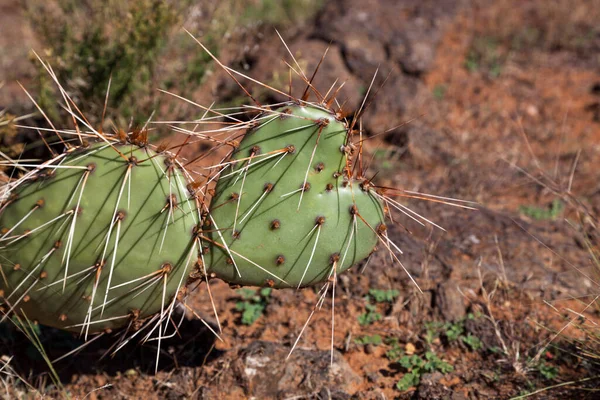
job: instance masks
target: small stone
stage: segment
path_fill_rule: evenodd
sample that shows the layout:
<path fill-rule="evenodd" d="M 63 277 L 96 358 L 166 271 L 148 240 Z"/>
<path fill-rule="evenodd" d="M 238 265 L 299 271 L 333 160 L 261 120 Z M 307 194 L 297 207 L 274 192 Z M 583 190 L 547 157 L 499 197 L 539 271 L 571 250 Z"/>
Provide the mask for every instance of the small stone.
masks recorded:
<path fill-rule="evenodd" d="M 458 289 L 457 283 L 453 280 L 449 280 L 440 284 L 439 283 L 436 293 L 436 305 L 442 315 L 446 321 L 457 321 L 463 319 L 466 315 L 466 311 L 462 296 Z"/>
<path fill-rule="evenodd" d="M 375 372 L 370 372 L 366 374 L 367 378 L 370 382 L 375 383 L 379 380 L 379 374 L 378 374 Z"/>
<path fill-rule="evenodd" d="M 332 365 L 330 350 L 321 351 L 296 348 L 286 362 L 279 361 L 285 359 L 290 351 L 289 347 L 277 343 L 262 341 L 256 341 L 230 355 L 233 372 L 237 382 L 241 383 L 245 389 L 247 397 L 262 398 L 272 398 L 274 393 L 278 394 L 277 398 L 283 398 L 303 396 L 313 398 L 314 394 L 323 391 L 331 391 L 331 397 L 323 398 L 351 398 L 338 395 L 350 392 L 361 383 L 361 378 L 354 372 L 341 354 L 335 349 Z"/>

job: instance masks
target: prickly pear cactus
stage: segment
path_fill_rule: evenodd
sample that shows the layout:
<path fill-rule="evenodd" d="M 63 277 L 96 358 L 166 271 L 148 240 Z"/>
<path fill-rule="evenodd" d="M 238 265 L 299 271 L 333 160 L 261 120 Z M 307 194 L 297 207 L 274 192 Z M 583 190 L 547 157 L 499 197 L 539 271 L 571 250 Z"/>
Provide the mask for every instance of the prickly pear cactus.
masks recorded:
<path fill-rule="evenodd" d="M 185 177 L 172 159 L 149 149 L 130 145 L 123 146 L 101 142 L 84 149 L 70 151 L 29 173 L 16 183 L 2 206 L 0 244 L 1 277 L 0 282 L 4 311 L 21 313 L 42 324 L 73 331 L 89 333 L 139 324 L 152 315 L 164 318 L 172 312 L 172 300 L 184 284 L 197 253 L 192 236 L 198 217 L 185 189 Z"/>
<path fill-rule="evenodd" d="M 378 230 L 385 229 L 383 207 L 380 201 L 371 194 L 368 187 L 351 178 L 347 127 L 335 114 L 322 107 L 291 104 L 257 118 L 261 122 L 247 133 L 229 162 L 216 166 L 223 169 L 204 226 L 209 237 L 203 245 L 211 251 L 204 256 L 209 271 L 227 282 L 236 284 L 281 287 L 298 287 L 312 285 L 345 270 L 366 257 L 372 252 L 378 241 Z"/>

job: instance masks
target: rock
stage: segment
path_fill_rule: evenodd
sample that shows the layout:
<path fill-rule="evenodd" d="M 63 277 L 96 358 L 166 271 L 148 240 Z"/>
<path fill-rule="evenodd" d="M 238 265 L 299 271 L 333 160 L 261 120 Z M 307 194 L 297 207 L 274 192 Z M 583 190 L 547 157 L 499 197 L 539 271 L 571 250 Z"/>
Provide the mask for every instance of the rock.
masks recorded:
<path fill-rule="evenodd" d="M 380 376 L 378 373 L 374 372 L 368 372 L 366 375 L 369 382 L 374 383 L 378 382 L 380 377 Z"/>
<path fill-rule="evenodd" d="M 437 46 L 445 29 L 459 9 L 461 0 L 332 0 L 327 3 L 317 19 L 317 26 L 312 36 L 340 46 L 346 65 L 350 71 L 362 84 L 362 89 L 366 89 L 370 83 L 375 71 L 379 66 L 379 73 L 374 83 L 373 92 L 379 91 L 363 117 L 364 129 L 370 134 L 377 134 L 402 123 L 411 117 L 417 116 L 420 110 L 419 103 L 425 91 L 420 75 L 432 67 Z M 348 109 L 352 111 L 353 102 L 348 102 Z M 379 90 L 384 80 L 386 84 Z"/>
<path fill-rule="evenodd" d="M 600 122 L 600 102 L 593 102 L 585 106 L 586 111 L 590 112 L 592 116 L 592 120 L 595 122 Z"/>
<path fill-rule="evenodd" d="M 349 30 L 357 35 L 374 40 L 380 43 L 386 43 L 397 29 L 394 25 L 400 25 L 399 16 L 399 1 L 393 0 L 336 0 L 327 2 L 318 19 L 316 34 L 325 40 L 344 44 Z"/>
<path fill-rule="evenodd" d="M 395 37 L 389 47 L 391 58 L 401 66 L 403 71 L 409 74 L 418 75 L 429 70 L 434 61 L 437 38 L 430 38 L 428 41 L 426 35 L 420 35 L 418 32 L 410 31 L 405 34 L 399 35 Z"/>
<path fill-rule="evenodd" d="M 456 391 L 452 393 L 451 399 L 454 400 L 468 400 L 468 398 L 466 394 L 462 392 L 458 392 Z"/>
<path fill-rule="evenodd" d="M 353 64 L 361 57 L 363 61 L 373 60 L 373 53 L 368 43 L 382 44 L 388 49 L 390 61 L 400 66 L 406 73 L 418 75 L 430 69 L 433 63 L 436 48 L 446 27 L 459 8 L 460 1 L 456 0 L 338 0 L 329 2 L 320 14 L 316 35 L 334 43 L 341 43 L 343 49 L 351 48 L 356 49 L 359 42 L 364 50 L 354 53 Z M 351 70 L 355 70 L 348 59 Z M 379 48 L 373 49 L 379 54 Z M 332 20 L 331 15 L 337 15 Z M 358 42 L 357 37 L 361 38 Z"/>
<path fill-rule="evenodd" d="M 327 2 L 316 18 L 316 27 L 286 42 L 309 79 L 328 46 L 329 51 L 321 66 L 313 84 L 322 94 L 326 93 L 336 79 L 345 85 L 337 96 L 339 103 L 345 103 L 343 110 L 349 115 L 358 109 L 375 72 L 379 68 L 371 94 L 379 90 L 363 119 L 365 130 L 371 134 L 380 133 L 418 114 L 420 101 L 426 91 L 420 75 L 432 67 L 437 46 L 445 29 L 458 10 L 461 0 L 332 0 Z M 296 64 L 284 54 L 267 50 L 253 56 L 254 63 L 250 63 L 250 75 L 287 93 L 289 70 L 280 60 L 284 56 L 296 70 Z M 294 76 L 292 95 L 301 96 L 306 86 L 299 77 Z M 284 94 L 268 93 L 277 102 L 288 100 Z"/>
<path fill-rule="evenodd" d="M 362 284 L 372 288 L 386 287 L 391 281 L 403 288 L 414 286 L 406 271 L 396 263 L 391 263 L 389 255 L 386 250 L 381 251 L 373 254 L 368 266 L 361 275 L 357 275 L 357 279 L 367 280 L 369 284 Z M 417 280 L 424 274 L 420 264 L 428 251 L 427 243 L 412 235 L 408 235 L 404 229 L 397 224 L 388 227 L 388 236 L 403 252 L 401 260 L 407 271 Z M 452 269 L 438 257 L 431 257 L 428 264 L 428 278 L 435 281 L 442 281 L 448 279 Z M 429 310 L 431 303 L 431 294 L 428 290 L 422 295 L 416 296 L 409 304 L 410 311 L 416 313 Z M 362 297 L 366 294 L 361 289 L 362 285 L 356 285 L 351 286 L 349 292 Z M 403 218 L 401 223 L 412 228 L 410 218 Z M 402 310 L 396 307 L 395 311 L 399 312 Z M 421 209 L 415 208 L 420 213 Z"/>
<path fill-rule="evenodd" d="M 412 111 L 413 103 L 416 97 L 425 90 L 423 83 L 418 78 L 404 75 L 396 68 L 380 90 L 378 86 L 372 90 L 375 91 L 379 89 L 373 102 L 365 113 L 363 120 L 366 131 L 372 134 L 379 134 L 407 120 L 407 116 Z"/>
<path fill-rule="evenodd" d="M 399 147 L 408 147 L 408 154 L 417 164 L 425 166 L 450 163 L 454 157 L 447 149 L 451 148 L 448 137 L 441 132 L 430 127 L 420 121 L 416 120 L 409 123 L 389 133 L 385 136 L 386 141 Z"/>
<path fill-rule="evenodd" d="M 357 109 L 362 99 L 363 85 L 347 68 L 339 45 L 329 43 L 320 40 L 302 39 L 289 44 L 290 49 L 309 81 L 326 51 L 328 51 L 312 83 L 313 87 L 317 89 L 324 96 L 337 79 L 337 82 L 330 95 L 343 83 L 346 82 L 336 96 L 340 104 L 346 102 L 343 108 L 350 111 Z M 282 58 L 286 59 L 291 66 L 298 71 L 298 67 L 284 49 L 284 53 L 278 52 L 269 53 L 258 59 L 253 69 L 253 77 L 269 84 L 287 94 L 289 86 L 289 67 L 282 62 Z M 301 97 L 307 85 L 296 73 L 292 71 L 292 96 Z M 269 91 L 274 100 L 278 102 L 290 100 L 286 95 Z M 309 100 L 316 100 L 315 94 L 311 90 Z"/>
<path fill-rule="evenodd" d="M 370 82 L 379 67 L 377 83 L 381 83 L 389 71 L 386 61 L 386 54 L 384 46 L 380 42 L 363 35 L 351 33 L 344 38 L 342 45 L 342 54 L 350 71 L 357 76 L 364 82 Z"/>
<path fill-rule="evenodd" d="M 439 284 L 436 291 L 435 304 L 446 321 L 454 322 L 465 318 L 466 314 L 466 311 L 462 296 L 458 289 L 457 283 L 452 280 L 448 280 Z"/>
<path fill-rule="evenodd" d="M 319 400 L 349 400 L 353 398 L 350 394 L 334 389 L 326 388 L 324 388 L 317 394 L 316 399 Z"/>
<path fill-rule="evenodd" d="M 275 343 L 263 341 L 257 341 L 231 355 L 236 382 L 241 382 L 247 397 L 264 398 L 274 398 L 300 396 L 305 396 L 316 393 L 323 394 L 323 398 L 342 399 L 351 397 L 346 393 L 353 393 L 353 388 L 361 382 L 361 378 L 353 371 L 338 351 L 334 351 L 333 364 L 330 364 L 331 352 L 297 348 L 290 358 L 286 360 L 290 347 Z"/>
<path fill-rule="evenodd" d="M 440 382 L 443 376 L 440 372 L 436 371 L 436 372 L 425 374 L 421 377 L 420 383 L 417 389 L 417 399 L 450 399 L 452 394 L 452 390 L 444 385 Z"/>
<path fill-rule="evenodd" d="M 375 348 L 372 344 L 368 344 L 364 346 L 365 353 L 370 355 L 374 353 L 375 352 Z"/>

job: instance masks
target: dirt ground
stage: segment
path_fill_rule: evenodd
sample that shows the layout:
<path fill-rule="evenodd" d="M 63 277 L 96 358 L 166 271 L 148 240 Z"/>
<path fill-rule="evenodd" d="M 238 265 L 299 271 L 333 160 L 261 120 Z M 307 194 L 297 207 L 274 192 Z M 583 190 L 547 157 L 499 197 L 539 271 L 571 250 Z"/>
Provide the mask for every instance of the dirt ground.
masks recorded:
<path fill-rule="evenodd" d="M 527 395 L 538 399 L 599 398 L 600 376 L 597 325 L 600 319 L 594 297 L 600 294 L 599 272 L 586 245 L 578 210 L 585 209 L 588 220 L 600 212 L 600 84 L 600 0 L 579 1 L 331 0 L 319 12 L 308 29 L 283 35 L 302 67 L 311 72 L 328 46 L 329 51 L 314 84 L 325 91 L 336 78 L 347 81 L 340 98 L 348 97 L 345 108 L 356 111 L 376 69 L 375 88 L 382 86 L 364 117 L 364 128 L 371 137 L 365 150 L 373 160 L 371 167 L 381 185 L 474 201 L 477 211 L 407 198 L 405 204 L 446 230 L 425 228 L 400 215 L 389 237 L 405 252 L 401 261 L 419 285 L 421 294 L 403 269 L 380 250 L 341 278 L 336 299 L 333 361 L 331 365 L 331 298 L 314 314 L 291 358 L 285 358 L 317 302 L 317 290 L 281 290 L 248 299 L 222 282 L 210 283 L 223 329 L 220 342 L 192 315 L 187 315 L 177 337 L 163 345 L 159 371 L 154 374 L 155 343 L 128 347 L 112 358 L 99 359 L 111 345 L 110 337 L 98 340 L 77 355 L 54 364 L 65 390 L 53 388 L 43 362 L 26 339 L 6 327 L 1 352 L 33 388 L 20 383 L 13 393 L 36 398 L 33 387 L 55 398 L 67 393 L 74 398 L 216 399 L 265 398 L 292 399 L 503 399 Z M 36 42 L 17 8 L 0 5 L 0 83 L 0 107 L 28 109 L 13 80 L 31 78 L 26 50 Z M 221 55 L 224 63 L 247 60 L 247 73 L 270 84 L 285 84 L 284 48 L 272 31 L 231 44 Z M 214 94 L 230 100 L 237 89 L 224 73 L 217 71 L 194 100 L 209 105 Z M 45 328 L 42 339 L 53 359 L 80 344 L 68 335 Z M 191 296 L 190 306 L 211 325 L 217 326 L 204 283 Z M 250 324 L 243 323 L 241 307 L 260 303 L 263 307 Z M 406 121 L 410 122 L 390 132 L 383 132 Z"/>

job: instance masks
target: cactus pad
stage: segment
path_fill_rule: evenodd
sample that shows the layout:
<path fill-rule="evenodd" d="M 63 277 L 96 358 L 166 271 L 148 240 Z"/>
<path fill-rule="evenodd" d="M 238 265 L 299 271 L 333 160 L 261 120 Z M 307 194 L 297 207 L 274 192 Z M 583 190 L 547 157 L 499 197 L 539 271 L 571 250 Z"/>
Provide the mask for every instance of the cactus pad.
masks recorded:
<path fill-rule="evenodd" d="M 73 150 L 59 157 L 14 189 L 10 197 L 3 205 L 0 220 L 0 262 L 2 275 L 0 285 L 5 310 L 21 313 L 42 324 L 78 332 L 92 333 L 141 323 L 145 318 L 156 314 L 167 315 L 171 301 L 183 286 L 197 254 L 192 236 L 198 217 L 185 188 L 185 177 L 172 159 L 148 149 L 130 145 L 110 145 L 101 141 L 85 149 Z"/>
<path fill-rule="evenodd" d="M 333 274 L 333 264 L 338 274 L 368 256 L 373 250 L 378 240 L 377 230 L 383 227 L 384 214 L 381 202 L 369 192 L 368 188 L 348 177 L 348 128 L 331 112 L 321 107 L 290 104 L 257 118 L 259 124 L 247 133 L 229 162 L 221 173 L 204 227 L 209 232 L 206 247 L 211 249 L 205 257 L 209 270 L 222 279 L 234 284 L 282 287 L 296 287 L 312 285 L 325 280 Z"/>

